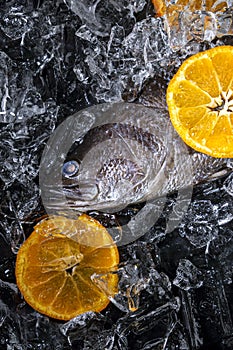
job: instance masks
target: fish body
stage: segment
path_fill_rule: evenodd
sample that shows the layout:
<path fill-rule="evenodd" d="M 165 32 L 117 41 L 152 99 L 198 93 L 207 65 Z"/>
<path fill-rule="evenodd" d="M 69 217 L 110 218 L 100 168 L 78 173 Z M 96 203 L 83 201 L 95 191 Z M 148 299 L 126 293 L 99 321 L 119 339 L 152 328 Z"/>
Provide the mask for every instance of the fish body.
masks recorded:
<path fill-rule="evenodd" d="M 132 203 L 147 201 L 185 187 L 192 186 L 212 176 L 219 170 L 227 167 L 228 159 L 218 159 L 193 151 L 183 142 L 175 131 L 171 123 L 166 109 L 158 108 L 149 108 L 139 104 L 131 103 L 98 104 L 80 112 L 73 116 L 77 123 L 83 123 L 84 133 L 77 143 L 72 146 L 65 160 L 62 170 L 62 190 L 69 207 L 79 211 L 98 210 L 102 211 L 119 210 Z M 94 120 L 90 128 L 85 128 L 85 121 Z"/>

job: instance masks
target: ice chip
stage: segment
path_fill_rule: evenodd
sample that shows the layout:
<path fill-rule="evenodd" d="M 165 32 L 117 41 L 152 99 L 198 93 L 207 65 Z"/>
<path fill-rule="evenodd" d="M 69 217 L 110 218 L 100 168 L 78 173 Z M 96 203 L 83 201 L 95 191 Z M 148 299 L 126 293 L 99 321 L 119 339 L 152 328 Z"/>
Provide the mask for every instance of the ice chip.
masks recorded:
<path fill-rule="evenodd" d="M 226 179 L 225 180 L 223 184 L 223 188 L 229 195 L 233 196 L 233 173 L 230 173 Z"/>
<path fill-rule="evenodd" d="M 211 201 L 207 200 L 196 200 L 191 203 L 189 209 L 185 215 L 183 220 L 179 227 L 179 233 L 183 236 L 187 238 L 191 243 L 197 247 L 201 247 L 207 245 L 209 241 L 210 241 L 216 237 L 218 233 L 218 228 L 216 223 L 217 219 L 217 213 Z"/>
<path fill-rule="evenodd" d="M 198 270 L 194 264 L 193 265 L 191 261 L 185 259 L 181 259 L 179 263 L 179 265 L 176 272 L 176 277 L 173 281 L 173 284 L 182 289 L 187 291 L 194 288 L 198 288 L 202 286 L 203 282 L 203 279 L 202 272 Z"/>

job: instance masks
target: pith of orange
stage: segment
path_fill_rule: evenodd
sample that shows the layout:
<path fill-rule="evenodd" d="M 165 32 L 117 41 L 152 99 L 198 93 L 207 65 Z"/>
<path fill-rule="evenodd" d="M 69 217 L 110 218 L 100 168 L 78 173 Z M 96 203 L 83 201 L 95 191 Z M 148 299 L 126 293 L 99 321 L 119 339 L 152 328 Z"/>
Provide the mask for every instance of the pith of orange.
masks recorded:
<path fill-rule="evenodd" d="M 35 227 L 33 232 L 21 247 L 17 255 L 16 268 L 16 276 L 17 284 L 27 303 L 40 312 L 53 318 L 64 320 L 68 320 L 82 313 L 89 311 L 94 311 L 98 312 L 104 309 L 109 303 L 109 296 L 113 297 L 117 291 L 118 277 L 114 272 L 119 262 L 118 250 L 107 230 L 95 220 L 86 215 L 82 215 L 76 220 L 74 220 L 59 216 L 50 217 L 38 223 Z M 108 288 L 108 296 L 100 290 L 92 280 L 92 276 L 96 274 L 104 274 Z"/>
<path fill-rule="evenodd" d="M 167 91 L 167 101 L 170 117 L 173 125 L 178 133 L 185 142 L 194 149 L 203 153 L 216 157 L 229 158 L 233 158 L 233 46 L 219 46 L 192 56 L 184 62 L 170 82 Z"/>

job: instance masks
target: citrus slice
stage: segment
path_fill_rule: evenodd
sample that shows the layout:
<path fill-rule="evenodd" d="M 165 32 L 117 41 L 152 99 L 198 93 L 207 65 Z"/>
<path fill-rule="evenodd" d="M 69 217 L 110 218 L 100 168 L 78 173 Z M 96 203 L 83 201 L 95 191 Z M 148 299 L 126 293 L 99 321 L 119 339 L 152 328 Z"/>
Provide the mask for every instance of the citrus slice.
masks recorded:
<path fill-rule="evenodd" d="M 178 71 L 169 83 L 167 91 L 167 102 L 171 120 L 174 127 L 185 143 L 194 149 L 203 153 L 219 158 L 233 158 L 233 54 L 233 46 L 220 46 L 197 54 L 188 58 L 181 66 Z"/>
<path fill-rule="evenodd" d="M 167 16 L 171 16 L 178 12 L 186 10 L 191 12 L 201 10 L 215 13 L 221 11 L 225 11 L 227 7 L 227 1 L 225 0 L 179 0 L 175 1 L 169 0 L 151 0 L 155 10 L 157 16 L 163 16 L 166 14 Z"/>
<path fill-rule="evenodd" d="M 21 247 L 18 253 L 16 263 L 16 276 L 17 284 L 27 303 L 36 310 L 50 317 L 62 320 L 68 320 L 82 313 L 89 311 L 93 311 L 98 312 L 104 309 L 109 303 L 109 296 L 114 296 L 117 292 L 118 277 L 114 272 L 119 262 L 119 257 L 118 250 L 107 230 L 95 220 L 83 214 L 76 220 L 74 220 L 59 216 L 50 217 L 38 223 L 35 227 L 33 232 Z M 96 274 L 105 274 L 108 286 L 108 296 L 100 290 L 92 280 L 92 276 Z"/>

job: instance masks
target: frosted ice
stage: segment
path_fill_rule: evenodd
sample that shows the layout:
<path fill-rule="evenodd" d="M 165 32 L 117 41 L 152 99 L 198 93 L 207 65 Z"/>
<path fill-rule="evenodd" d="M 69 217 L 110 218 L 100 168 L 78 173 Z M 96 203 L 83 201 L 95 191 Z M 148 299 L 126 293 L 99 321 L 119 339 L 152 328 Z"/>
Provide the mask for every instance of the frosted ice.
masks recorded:
<path fill-rule="evenodd" d="M 2 11 L 2 17 L 0 23 L 0 27 L 4 32 L 6 35 L 12 39 L 19 39 L 23 40 L 23 36 L 30 30 L 32 26 L 32 22 L 33 22 L 29 12 L 25 8 L 25 6 L 13 1 L 9 1 L 10 4 L 11 2 L 11 7 L 9 7 L 9 12 L 6 10 L 8 10 L 7 5 Z"/>
<path fill-rule="evenodd" d="M 192 291 L 188 291 L 180 290 L 181 304 L 181 311 L 184 318 L 184 326 L 186 329 L 189 336 L 189 340 L 191 347 L 191 349 L 199 349 L 203 344 L 203 337 L 201 331 L 201 327 L 199 318 L 198 313 L 198 308 L 199 306 L 196 300 L 196 295 Z"/>
<path fill-rule="evenodd" d="M 233 203 L 229 200 L 222 203 L 218 204 L 215 205 L 215 209 L 217 213 L 218 217 L 218 223 L 219 225 L 223 225 L 227 223 L 232 221 L 233 219 Z"/>
<path fill-rule="evenodd" d="M 186 2 L 185 5 L 175 1 L 165 0 L 165 10 L 162 14 L 165 22 L 165 29 L 168 34 L 170 46 L 175 50 L 178 50 L 185 46 L 188 42 L 193 40 L 210 42 L 216 38 L 225 35 L 232 35 L 232 6 L 233 4 L 231 0 L 227 1 L 222 1 L 222 0 L 210 2 L 203 1 L 197 2 L 191 0 Z"/>
<path fill-rule="evenodd" d="M 178 266 L 176 273 L 176 277 L 173 281 L 173 284 L 182 289 L 187 291 L 194 288 L 198 288 L 202 286 L 203 282 L 203 278 L 202 273 L 200 270 L 198 270 L 194 264 L 188 260 L 184 259 L 181 259 Z"/>
<path fill-rule="evenodd" d="M 12 310 L 10 306 L 0 301 L 0 325 L 1 329 L 0 338 L 0 342 L 3 349 L 17 349 L 22 350 L 30 348 L 36 349 L 37 348 L 45 350 L 51 347 L 51 343 L 56 349 L 61 350 L 68 349 L 67 347 L 68 343 L 60 333 L 58 328 L 49 321 L 49 319 L 38 314 L 37 315 L 29 310 L 25 313 L 20 310 Z"/>
<path fill-rule="evenodd" d="M 139 312 L 135 312 L 134 314 L 124 316 L 116 325 L 116 333 L 118 336 L 118 346 L 122 349 L 127 349 L 134 344 L 135 349 L 142 349 L 142 344 L 144 345 L 143 349 L 160 349 L 162 345 L 167 349 L 171 349 L 175 346 L 179 346 L 180 349 L 189 349 L 187 339 L 180 324 L 177 320 L 176 314 L 180 308 L 179 300 L 175 299 L 158 307 L 154 310 L 148 310 L 146 307 Z M 142 338 L 149 333 L 151 334 L 150 338 L 151 340 L 144 343 Z M 155 331 L 157 328 L 157 337 Z"/>
<path fill-rule="evenodd" d="M 142 12 L 145 2 L 133 2 L 127 5 L 118 1 L 110 1 L 103 5 L 103 1 L 91 1 L 87 4 L 69 0 L 68 4 L 75 13 L 82 18 L 83 25 L 76 31 L 76 35 L 85 41 L 85 51 L 86 57 L 83 68 L 78 61 L 74 68 L 74 72 L 81 81 L 86 81 L 88 77 L 93 79 L 92 84 L 93 92 L 98 100 L 107 101 L 118 101 L 122 99 L 135 100 L 138 96 L 143 85 L 149 78 L 153 78 L 157 74 L 167 74 L 169 70 L 180 64 L 180 58 L 200 51 L 202 41 L 208 45 L 216 38 L 232 32 L 232 12 L 230 7 L 222 11 L 213 12 L 204 10 L 193 11 L 187 8 L 165 16 L 156 18 L 150 17 L 135 23 L 134 17 L 138 10 Z M 103 16 L 103 10 L 106 5 L 108 14 L 112 9 L 112 16 L 106 25 L 106 16 Z M 120 14 L 130 19 L 127 27 L 122 26 Z"/>
<path fill-rule="evenodd" d="M 93 77 L 94 83 L 95 94 L 98 100 L 103 100 L 107 102 L 121 100 L 123 94 L 126 89 L 130 99 L 135 99 L 143 84 L 149 77 L 154 75 L 157 64 L 165 65 L 165 59 L 168 54 L 169 49 L 165 33 L 163 32 L 161 19 L 150 18 L 142 21 L 135 24 L 131 33 L 127 34 L 124 28 L 118 24 L 112 26 L 108 42 L 106 43 L 100 40 L 99 36 L 93 36 L 93 32 L 86 23 L 75 32 L 78 37 L 87 41 L 87 48 L 84 50 L 87 56 L 81 72 L 78 66 L 75 67 L 75 73 L 79 75 Z"/>
<path fill-rule="evenodd" d="M 223 184 L 223 188 L 229 195 L 233 196 L 233 173 L 231 173 L 225 180 Z"/>
<path fill-rule="evenodd" d="M 122 311 L 126 312 L 130 310 L 131 311 L 136 311 L 140 306 L 140 295 L 141 291 L 145 289 L 148 283 L 148 276 L 142 276 L 142 269 L 140 261 L 128 261 L 127 263 L 119 267 L 117 274 L 119 279 L 118 286 L 118 293 L 113 297 L 109 296 L 110 300 Z M 93 280 L 102 291 L 108 296 L 108 290 L 107 279 L 105 275 L 100 275 L 96 274 L 93 276 Z"/>
<path fill-rule="evenodd" d="M 181 224 L 179 228 L 180 234 L 188 239 L 191 243 L 197 247 L 201 247 L 207 245 L 209 241 L 210 241 L 216 237 L 218 233 L 218 228 L 216 224 L 217 218 L 217 214 L 213 205 L 210 200 L 201 200 L 197 201 L 193 201 L 184 217 L 184 219 Z"/>

